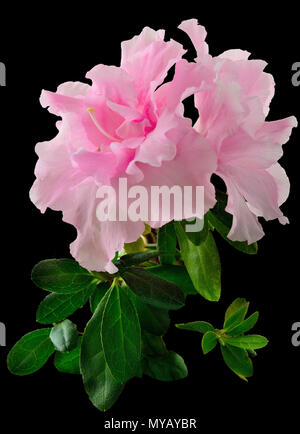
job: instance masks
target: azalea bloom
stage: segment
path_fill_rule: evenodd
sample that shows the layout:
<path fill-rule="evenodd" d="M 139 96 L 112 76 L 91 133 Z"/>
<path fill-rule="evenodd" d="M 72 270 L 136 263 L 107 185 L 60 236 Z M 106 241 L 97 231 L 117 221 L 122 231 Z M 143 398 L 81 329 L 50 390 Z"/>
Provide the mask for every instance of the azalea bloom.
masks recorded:
<path fill-rule="evenodd" d="M 196 63 L 211 71 L 214 75 L 213 83 L 206 87 L 202 81 L 202 90 L 195 92 L 195 105 L 199 112 L 199 118 L 194 127 L 197 132 L 209 141 L 218 158 L 218 166 L 215 173 L 223 179 L 227 187 L 228 198 L 227 211 L 233 215 L 233 223 L 228 237 L 234 241 L 246 241 L 250 244 L 258 240 L 265 234 L 257 218 L 261 216 L 267 220 L 278 219 L 283 224 L 289 222 L 278 207 L 287 199 L 289 192 L 289 181 L 284 170 L 278 163 L 282 153 L 282 145 L 288 141 L 292 128 L 297 126 L 296 118 L 292 116 L 281 120 L 273 121 L 265 121 L 274 92 L 274 81 L 272 75 L 264 72 L 266 62 L 259 60 L 249 60 L 249 52 L 237 49 L 227 51 L 216 57 L 208 55 L 208 47 L 205 41 L 206 30 L 193 19 L 182 23 L 179 27 L 188 34 L 195 47 L 197 54 Z"/>
<path fill-rule="evenodd" d="M 144 230 L 144 221 L 113 221 L 100 222 L 96 215 L 96 209 L 102 199 L 96 196 L 99 186 L 106 185 L 117 187 L 119 177 L 126 178 L 129 186 L 139 184 L 149 188 L 153 186 L 203 186 L 205 193 L 205 210 L 215 204 L 214 188 L 210 182 L 211 175 L 217 168 L 216 154 L 207 141 L 193 129 L 191 121 L 184 118 L 182 99 L 201 89 L 202 81 L 210 82 L 214 74 L 207 68 L 181 60 L 185 52 L 180 44 L 174 41 L 164 41 L 164 31 L 145 28 L 141 34 L 128 41 L 122 43 L 121 67 L 98 65 L 85 75 L 92 81 L 92 85 L 79 82 L 68 82 L 59 86 L 56 92 L 42 91 L 41 106 L 48 107 L 50 112 L 62 118 L 57 124 L 58 134 L 53 140 L 36 144 L 36 152 L 39 157 L 35 171 L 36 179 L 30 192 L 31 199 L 42 212 L 49 208 L 62 211 L 64 221 L 75 226 L 77 230 L 77 238 L 71 245 L 71 253 L 80 264 L 89 270 L 115 272 L 116 268 L 111 261 L 124 244 L 136 241 Z M 181 66 L 188 74 L 180 77 L 176 76 L 176 86 L 156 90 L 163 82 L 170 68 L 180 60 Z M 159 227 L 165 223 L 162 218 L 155 222 L 145 222 L 154 227 Z"/>

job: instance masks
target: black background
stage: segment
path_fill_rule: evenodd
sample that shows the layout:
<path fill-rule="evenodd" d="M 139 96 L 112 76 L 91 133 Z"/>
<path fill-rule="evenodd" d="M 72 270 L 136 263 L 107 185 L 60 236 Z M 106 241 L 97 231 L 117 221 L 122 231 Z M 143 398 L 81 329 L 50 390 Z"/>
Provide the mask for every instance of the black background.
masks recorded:
<path fill-rule="evenodd" d="M 193 49 L 188 38 L 176 28 L 183 19 L 196 18 L 208 31 L 207 41 L 212 55 L 217 55 L 227 49 L 238 48 L 250 51 L 253 57 L 269 62 L 267 69 L 275 78 L 276 90 L 268 120 L 274 120 L 294 115 L 300 120 L 300 87 L 292 87 L 292 64 L 300 60 L 296 18 L 293 3 L 286 2 L 280 5 L 254 2 L 232 6 L 200 3 L 188 7 L 185 3 L 130 3 L 122 4 L 86 2 L 77 7 L 73 2 L 63 13 L 61 4 L 30 9 L 17 5 L 15 11 L 3 11 L 1 19 L 0 60 L 7 65 L 7 87 L 0 87 L 1 165 L 1 249 L 2 253 L 0 305 L 0 320 L 7 326 L 7 348 L 0 347 L 1 394 L 0 425 L 8 421 L 10 429 L 42 432 L 44 424 L 52 431 L 75 430 L 83 422 L 88 430 L 104 431 L 104 419 L 146 419 L 150 417 L 197 417 L 199 431 L 224 427 L 238 433 L 245 425 L 253 429 L 270 428 L 283 421 L 286 430 L 297 427 L 297 395 L 300 383 L 299 375 L 300 349 L 291 345 L 292 324 L 300 320 L 298 270 L 298 235 L 297 214 L 299 163 L 299 130 L 294 130 L 281 161 L 291 181 L 291 194 L 282 208 L 291 223 L 285 227 L 276 222 L 263 222 L 266 237 L 259 242 L 259 252 L 254 258 L 236 251 L 217 238 L 222 264 L 222 296 L 219 303 L 208 303 L 200 297 L 190 297 L 184 309 L 172 314 L 172 322 L 206 320 L 220 326 L 226 306 L 236 297 L 245 297 L 251 302 L 250 311 L 259 310 L 260 318 L 255 331 L 268 337 L 270 342 L 254 361 L 254 375 L 247 384 L 234 375 L 224 364 L 217 349 L 205 357 L 201 354 L 200 335 L 172 329 L 167 336 L 168 346 L 183 355 L 189 368 L 189 378 L 178 382 L 161 383 L 147 377 L 130 381 L 115 406 L 104 415 L 93 407 L 83 389 L 80 377 L 58 373 L 50 362 L 39 372 L 27 377 L 14 377 L 7 371 L 5 359 L 10 348 L 24 334 L 39 327 L 35 322 L 35 310 L 45 294 L 30 282 L 30 270 L 41 259 L 69 256 L 69 243 L 76 237 L 74 228 L 62 222 L 60 213 L 48 211 L 43 216 L 29 200 L 28 192 L 34 179 L 33 171 L 36 160 L 34 146 L 36 142 L 51 139 L 56 134 L 55 117 L 39 106 L 39 96 L 42 88 L 54 91 L 61 82 L 83 80 L 86 72 L 99 63 L 118 65 L 120 60 L 120 42 L 136 35 L 147 25 L 155 29 L 165 28 L 168 36 L 182 42 L 185 48 Z M 80 324 L 89 318 L 88 308 L 73 317 Z M 38 415 L 44 422 L 35 422 Z"/>

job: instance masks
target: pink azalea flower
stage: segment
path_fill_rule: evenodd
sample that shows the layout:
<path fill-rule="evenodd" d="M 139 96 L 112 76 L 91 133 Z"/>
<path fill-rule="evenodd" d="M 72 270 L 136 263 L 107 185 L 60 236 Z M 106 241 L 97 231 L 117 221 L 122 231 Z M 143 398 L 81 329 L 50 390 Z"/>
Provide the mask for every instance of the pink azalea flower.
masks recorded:
<path fill-rule="evenodd" d="M 209 82 L 210 70 L 203 71 L 201 65 L 189 64 L 181 59 L 185 52 L 180 44 L 174 41 L 164 41 L 164 31 L 144 28 L 141 34 L 128 41 L 122 43 L 122 59 L 120 67 L 101 65 L 95 67 L 85 76 L 92 80 L 92 85 L 76 82 L 70 82 L 60 85 L 55 93 L 43 91 L 41 97 L 42 107 L 49 107 L 50 112 L 62 118 L 57 124 L 58 134 L 53 140 L 36 144 L 36 152 L 39 157 L 35 171 L 36 179 L 30 192 L 31 199 L 42 212 L 49 208 L 63 211 L 63 221 L 76 226 L 78 237 L 71 245 L 71 253 L 80 264 L 90 270 L 115 272 L 116 268 L 111 262 L 116 252 L 121 250 L 124 244 L 137 240 L 144 230 L 144 221 L 111 221 L 101 222 L 97 219 L 96 210 L 101 200 L 96 194 L 100 185 L 117 186 L 117 179 L 126 177 L 128 185 L 141 184 L 149 189 L 153 185 L 181 186 L 194 185 L 204 186 L 206 210 L 215 204 L 214 189 L 210 181 L 211 173 L 216 170 L 216 155 L 206 140 L 193 129 L 191 122 L 183 117 L 181 100 L 201 87 L 201 77 Z M 176 95 L 172 93 L 174 89 L 165 90 L 159 94 L 156 89 L 164 80 L 170 68 L 179 61 L 197 77 L 196 86 L 188 88 L 185 83 L 186 78 L 182 77 L 177 84 Z M 147 222 L 157 228 L 166 222 L 161 220 L 154 222 Z"/>
<path fill-rule="evenodd" d="M 216 57 L 209 56 L 205 40 L 206 30 L 194 19 L 183 22 L 179 27 L 188 34 L 194 45 L 197 53 L 196 63 L 213 72 L 214 80 L 206 88 L 202 82 L 202 89 L 195 93 L 195 105 L 199 112 L 199 118 L 193 128 L 208 140 L 218 156 L 218 165 L 216 173 L 223 179 L 227 187 L 228 198 L 227 211 L 233 215 L 233 222 L 229 235 L 230 240 L 254 242 L 258 240 L 265 234 L 257 218 L 262 216 L 267 220 L 278 219 L 283 224 L 289 222 L 278 207 L 287 199 L 289 192 L 289 181 L 284 170 L 278 163 L 282 153 L 282 145 L 288 141 L 292 128 L 297 126 L 297 120 L 293 116 L 277 121 L 265 121 L 274 92 L 274 81 L 272 76 L 264 71 L 267 62 L 260 60 L 248 60 L 250 53 L 237 49 L 227 51 Z"/>

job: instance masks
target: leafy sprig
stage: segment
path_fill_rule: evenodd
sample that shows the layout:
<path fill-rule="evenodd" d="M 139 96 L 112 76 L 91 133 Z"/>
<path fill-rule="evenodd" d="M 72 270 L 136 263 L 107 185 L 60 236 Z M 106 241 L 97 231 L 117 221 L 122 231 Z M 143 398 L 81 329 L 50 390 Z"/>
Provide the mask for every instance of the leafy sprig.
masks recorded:
<path fill-rule="evenodd" d="M 102 411 L 109 409 L 117 400 L 125 385 L 131 378 L 146 375 L 161 381 L 170 381 L 184 379 L 188 373 L 185 363 L 181 356 L 165 346 L 164 337 L 170 326 L 169 310 L 177 310 L 184 306 L 186 297 L 192 295 L 200 295 L 210 301 L 218 301 L 221 293 L 221 267 L 217 246 L 214 240 L 214 231 L 219 232 L 223 238 L 240 251 L 250 254 L 256 253 L 258 246 L 230 241 L 227 237 L 231 223 L 231 217 L 225 210 L 227 197 L 219 194 L 216 207 L 206 214 L 202 231 L 197 233 L 185 232 L 186 222 L 171 222 L 159 229 L 156 236 L 148 226 L 142 237 L 136 242 L 125 245 L 123 253 L 117 253 L 113 261 L 119 271 L 113 274 L 102 272 L 90 272 L 71 259 L 49 259 L 39 262 L 32 270 L 32 281 L 48 293 L 37 309 L 36 321 L 46 327 L 29 333 L 22 337 L 10 351 L 7 361 L 9 370 L 15 375 L 27 375 L 38 371 L 54 353 L 54 365 L 58 371 L 73 374 L 81 374 L 86 392 L 94 405 Z M 256 323 L 258 316 L 257 311 L 245 320 L 248 304 L 244 299 L 237 299 L 226 311 L 224 324 L 221 330 L 216 329 L 209 323 L 201 321 L 179 325 L 179 328 L 203 332 L 202 347 L 204 353 L 208 353 L 219 343 L 225 363 L 236 373 L 244 379 L 252 374 L 252 363 L 248 354 L 266 344 L 265 338 L 255 335 L 245 335 Z M 69 317 L 88 303 L 90 307 L 91 317 L 82 333 Z M 150 244 L 144 242 L 147 236 Z"/>
<path fill-rule="evenodd" d="M 191 322 L 184 324 L 176 324 L 176 327 L 183 330 L 197 331 L 203 334 L 201 345 L 204 355 L 215 349 L 219 341 L 221 351 L 224 361 L 229 368 L 240 377 L 245 380 L 253 374 L 253 366 L 248 354 L 257 355 L 253 350 L 259 349 L 264 347 L 268 344 L 268 340 L 264 336 L 253 334 L 244 335 L 255 326 L 259 316 L 259 312 L 255 312 L 246 319 L 245 318 L 248 310 L 249 304 L 244 298 L 236 298 L 227 309 L 225 313 L 223 328 L 221 329 L 214 328 L 210 323 L 202 321 Z"/>

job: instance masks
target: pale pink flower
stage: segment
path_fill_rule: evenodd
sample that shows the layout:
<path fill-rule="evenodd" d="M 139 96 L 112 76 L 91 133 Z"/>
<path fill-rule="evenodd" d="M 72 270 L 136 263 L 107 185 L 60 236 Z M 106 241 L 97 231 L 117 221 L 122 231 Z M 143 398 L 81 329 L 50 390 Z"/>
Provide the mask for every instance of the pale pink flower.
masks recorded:
<path fill-rule="evenodd" d="M 75 226 L 77 230 L 77 238 L 71 245 L 71 254 L 84 267 L 90 270 L 116 272 L 116 267 L 111 263 L 116 251 L 122 250 L 124 243 L 134 242 L 144 232 L 144 223 L 127 221 L 101 222 L 96 218 L 96 209 L 101 199 L 95 196 L 100 185 L 116 186 L 118 179 L 126 177 L 129 185 L 141 184 L 149 188 L 153 185 L 197 185 L 204 186 L 206 210 L 215 204 L 214 189 L 210 181 L 211 174 L 216 168 L 216 155 L 205 139 L 195 132 L 190 121 L 183 118 L 182 99 L 201 87 L 202 66 L 180 60 L 185 52 L 180 44 L 172 40 L 164 42 L 164 31 L 145 28 L 141 34 L 128 41 L 122 43 L 122 59 L 120 67 L 100 65 L 93 68 L 86 76 L 92 80 L 92 85 L 76 82 L 70 82 L 60 85 L 55 93 L 43 91 L 40 104 L 56 115 L 61 116 L 62 120 L 57 122 L 58 134 L 53 140 L 36 144 L 36 151 L 39 157 L 35 171 L 36 179 L 30 193 L 31 199 L 42 212 L 49 208 L 62 211 L 64 221 Z M 176 99 L 172 88 L 157 96 L 157 88 L 164 80 L 170 68 L 178 61 L 183 62 L 183 66 L 190 69 L 191 74 L 197 75 L 197 86 L 188 88 L 185 84 L 186 77 L 182 77 L 176 88 Z M 161 226 L 165 221 L 147 222 L 156 227 Z M 209 70 L 203 72 L 203 78 L 209 82 Z"/>
<path fill-rule="evenodd" d="M 265 121 L 274 92 L 274 81 L 272 75 L 264 72 L 266 62 L 259 60 L 248 60 L 250 53 L 237 49 L 227 51 L 216 57 L 208 55 L 208 48 L 205 40 L 206 30 L 193 19 L 184 21 L 179 27 L 187 33 L 194 44 L 197 53 L 196 64 L 214 73 L 213 84 L 211 80 L 206 87 L 202 80 L 202 89 L 195 93 L 195 105 L 199 112 L 199 118 L 194 127 L 196 131 L 208 140 L 218 156 L 218 167 L 216 172 L 224 181 L 227 187 L 228 198 L 227 211 L 233 215 L 233 222 L 229 235 L 230 240 L 255 242 L 265 234 L 257 218 L 261 216 L 268 220 L 277 219 L 284 224 L 289 221 L 283 215 L 279 207 L 287 198 L 289 193 L 289 181 L 284 170 L 278 163 L 282 153 L 282 145 L 288 141 L 293 127 L 297 126 L 296 118 L 292 116 L 278 121 Z"/>

